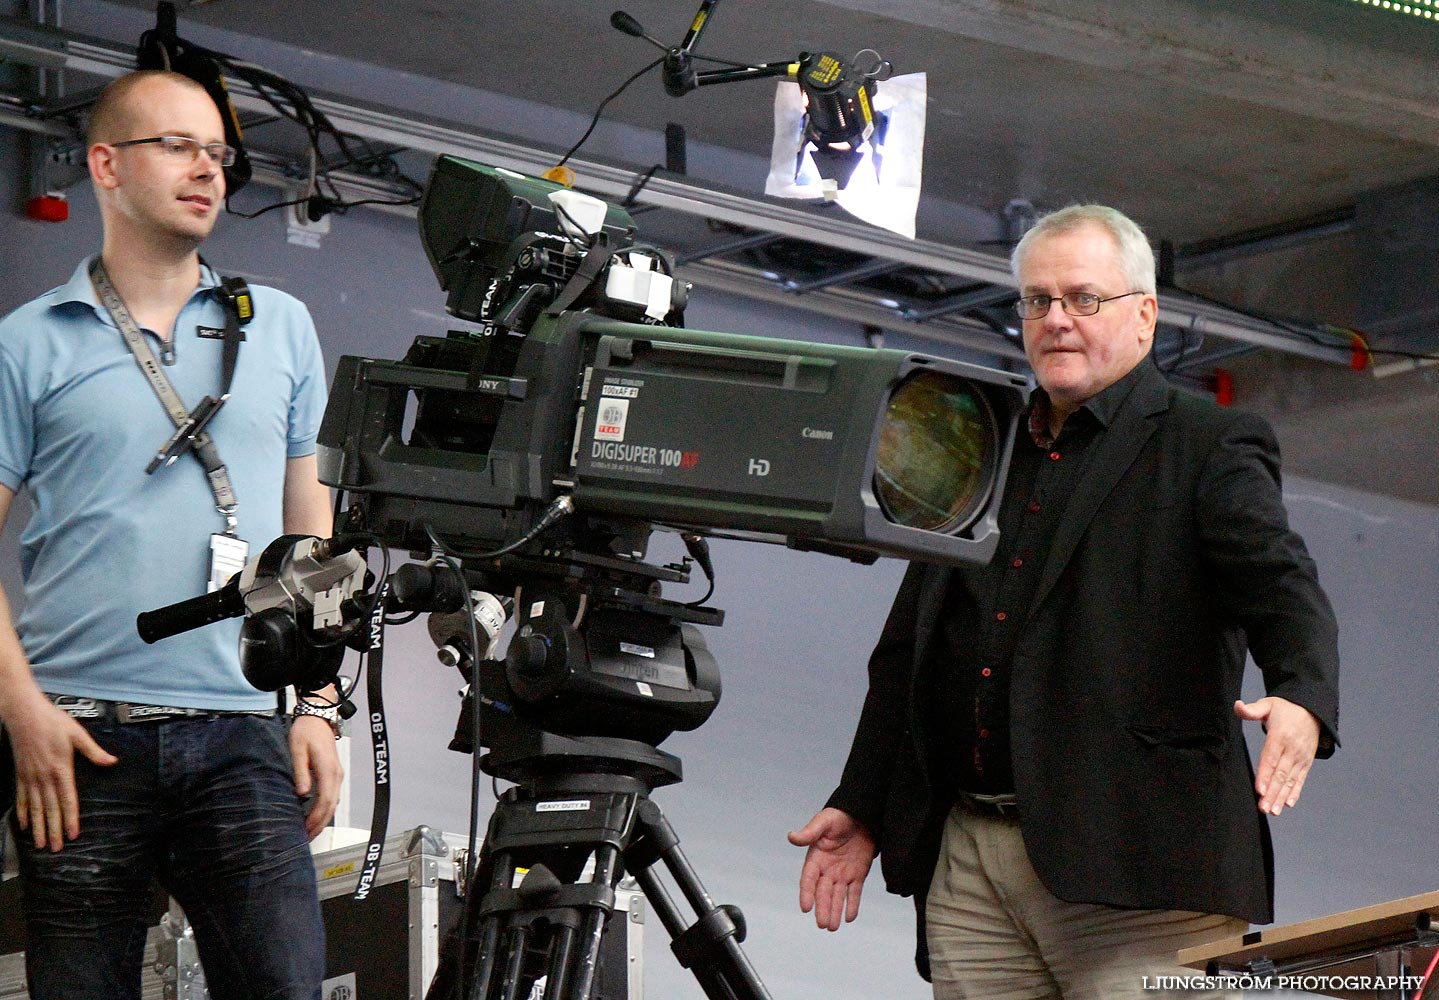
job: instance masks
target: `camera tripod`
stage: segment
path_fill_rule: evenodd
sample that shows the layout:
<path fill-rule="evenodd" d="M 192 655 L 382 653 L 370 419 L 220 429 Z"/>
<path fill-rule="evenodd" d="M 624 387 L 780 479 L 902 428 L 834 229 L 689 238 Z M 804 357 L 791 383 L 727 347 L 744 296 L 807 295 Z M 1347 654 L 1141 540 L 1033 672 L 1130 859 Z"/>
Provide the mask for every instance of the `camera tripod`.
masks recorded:
<path fill-rule="evenodd" d="M 615 905 L 614 887 L 626 872 L 634 876 L 670 937 L 676 958 L 693 973 L 709 1000 L 770 1000 L 770 995 L 740 947 L 745 934 L 744 918 L 736 907 L 714 904 L 681 850 L 677 836 L 648 795 L 654 788 L 682 780 L 680 759 L 641 742 L 614 738 L 560 736 L 511 719 L 505 722 L 483 762 L 485 771 L 518 784 L 504 793 L 496 805 L 459 927 L 447 941 L 428 1000 L 595 1000 L 602 933 Z M 662 862 L 698 919 L 688 924 L 654 867 Z"/>

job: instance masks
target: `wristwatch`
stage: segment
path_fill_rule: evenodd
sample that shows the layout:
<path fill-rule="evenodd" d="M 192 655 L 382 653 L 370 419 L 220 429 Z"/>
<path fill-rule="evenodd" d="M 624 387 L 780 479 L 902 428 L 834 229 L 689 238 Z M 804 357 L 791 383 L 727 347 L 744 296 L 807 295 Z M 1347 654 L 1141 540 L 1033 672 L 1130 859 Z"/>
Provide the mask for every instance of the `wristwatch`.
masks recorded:
<path fill-rule="evenodd" d="M 304 716 L 314 716 L 322 719 L 327 722 L 338 741 L 343 735 L 343 728 L 338 706 L 313 702 L 308 700 L 301 696 L 297 700 L 292 711 L 292 718 L 298 718 Z"/>

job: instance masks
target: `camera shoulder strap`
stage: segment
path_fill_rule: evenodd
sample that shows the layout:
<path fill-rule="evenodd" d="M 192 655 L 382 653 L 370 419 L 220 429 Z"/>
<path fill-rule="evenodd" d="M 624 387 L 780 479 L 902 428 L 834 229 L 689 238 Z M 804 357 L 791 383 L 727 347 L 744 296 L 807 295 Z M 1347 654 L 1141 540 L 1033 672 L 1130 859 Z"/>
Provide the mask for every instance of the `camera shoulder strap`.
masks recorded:
<path fill-rule="evenodd" d="M 375 783 L 372 810 L 371 831 L 364 862 L 352 897 L 357 900 L 364 900 L 376 884 L 386 839 L 391 797 L 388 733 L 383 704 L 382 671 L 386 606 L 390 585 L 387 579 L 380 583 L 370 621 L 370 642 L 366 651 L 367 699 L 375 773 Z"/>
<path fill-rule="evenodd" d="M 592 286 L 615 253 L 615 249 L 609 245 L 603 234 L 594 243 L 565 286 L 546 310 L 548 315 L 557 316 L 569 308 Z"/>

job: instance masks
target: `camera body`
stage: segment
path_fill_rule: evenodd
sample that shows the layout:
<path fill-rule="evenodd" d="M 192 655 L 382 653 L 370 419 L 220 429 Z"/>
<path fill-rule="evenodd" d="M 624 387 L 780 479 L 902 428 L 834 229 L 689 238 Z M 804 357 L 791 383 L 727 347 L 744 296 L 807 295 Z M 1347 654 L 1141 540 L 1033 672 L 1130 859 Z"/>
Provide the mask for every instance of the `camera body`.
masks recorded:
<path fill-rule="evenodd" d="M 483 324 L 480 330 L 417 338 L 402 361 L 342 357 L 319 438 L 321 479 L 360 498 L 368 527 L 396 547 L 427 549 L 427 531 L 476 550 L 521 540 L 556 496 L 572 496 L 585 534 L 609 537 L 608 554 L 631 556 L 620 521 L 780 542 L 868 561 L 881 554 L 948 562 L 982 562 L 993 553 L 1003 476 L 1023 402 L 1022 376 L 916 353 L 683 329 L 686 286 L 674 280 L 667 253 L 633 245 L 633 227 L 623 210 L 602 204 L 582 231 L 562 187 L 441 156 L 421 207 L 421 231 L 452 313 Z"/>

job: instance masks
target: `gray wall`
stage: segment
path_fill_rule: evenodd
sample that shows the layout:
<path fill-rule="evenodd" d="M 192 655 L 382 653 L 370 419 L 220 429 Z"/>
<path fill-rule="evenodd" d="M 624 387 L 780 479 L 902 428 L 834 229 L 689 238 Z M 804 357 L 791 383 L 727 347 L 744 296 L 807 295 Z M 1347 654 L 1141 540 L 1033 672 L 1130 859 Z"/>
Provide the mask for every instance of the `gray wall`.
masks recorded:
<path fill-rule="evenodd" d="M 752 544 L 716 543 L 717 604 L 729 610 L 728 622 L 709 637 L 725 671 L 725 700 L 709 725 L 665 744 L 685 759 L 686 782 L 656 794 L 716 899 L 741 904 L 750 920 L 749 952 L 776 997 L 918 1000 L 928 994 L 910 968 L 912 913 L 908 902 L 886 896 L 872 879 L 859 923 L 835 935 L 821 934 L 797 911 L 795 881 L 802 854 L 783 839 L 820 805 L 837 777 L 864 689 L 864 660 L 902 571 L 892 560 L 866 568 L 823 557 Z M 1437 750 L 1430 699 L 1439 659 L 1433 632 L 1439 616 L 1439 511 L 1307 481 L 1292 481 L 1286 492 L 1294 521 L 1306 536 L 1339 613 L 1345 666 L 1341 752 L 1317 766 L 1299 809 L 1278 820 L 1279 921 L 1287 922 L 1436 888 L 1439 852 L 1427 835 L 1433 817 L 1425 788 Z M 442 332 L 449 324 L 410 221 L 360 210 L 335 222 L 319 251 L 289 246 L 276 216 L 247 223 L 227 218 L 206 250 L 217 267 L 292 292 L 311 305 L 331 364 L 342 352 L 397 356 L 416 334 Z M 393 831 L 421 824 L 461 832 L 467 821 L 469 761 L 444 750 L 456 708 L 457 677 L 437 663 L 419 624 L 394 631 L 387 686 L 393 740 Z M 0 282 L 0 312 L 64 280 L 78 258 L 99 243 L 94 204 L 84 188 L 72 191 L 72 222 L 49 227 L 0 211 L 0 246 L 6 248 Z M 700 291 L 689 313 L 691 326 L 799 336 L 850 338 L 855 332 Z M 700 998 L 702 993 L 668 955 L 660 926 L 650 922 L 646 988 L 651 998 Z M 0 131 L 0 206 L 14 205 L 18 139 Z M 11 595 L 19 595 L 13 537 L 25 511 L 21 504 L 0 546 L 0 575 Z M 354 761 L 356 823 L 368 816 L 368 747 L 359 742 Z"/>

